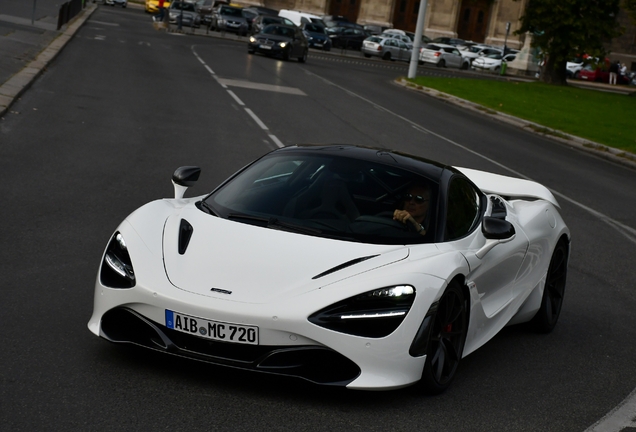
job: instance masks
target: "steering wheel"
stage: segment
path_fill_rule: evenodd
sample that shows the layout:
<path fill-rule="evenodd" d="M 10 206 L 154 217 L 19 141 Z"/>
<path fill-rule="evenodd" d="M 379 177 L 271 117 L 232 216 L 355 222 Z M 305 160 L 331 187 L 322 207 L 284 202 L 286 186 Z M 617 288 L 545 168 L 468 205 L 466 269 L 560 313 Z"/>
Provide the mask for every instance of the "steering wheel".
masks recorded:
<path fill-rule="evenodd" d="M 402 231 L 408 231 L 415 232 L 414 228 L 412 228 L 412 224 L 408 223 L 404 224 L 396 220 L 392 219 L 392 213 L 390 213 L 390 217 L 383 216 L 384 213 L 380 213 L 379 215 L 375 216 L 366 215 L 360 216 L 356 218 L 356 222 L 369 222 L 389 226 L 398 229 Z"/>

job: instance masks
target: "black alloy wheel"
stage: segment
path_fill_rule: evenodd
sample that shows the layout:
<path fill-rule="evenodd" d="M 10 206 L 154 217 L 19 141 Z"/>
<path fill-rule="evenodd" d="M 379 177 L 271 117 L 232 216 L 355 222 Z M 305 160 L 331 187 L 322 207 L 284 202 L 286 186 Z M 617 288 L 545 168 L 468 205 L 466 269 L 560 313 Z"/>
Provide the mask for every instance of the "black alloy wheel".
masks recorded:
<path fill-rule="evenodd" d="M 568 246 L 566 240 L 560 240 L 553 253 L 547 273 L 541 305 L 531 323 L 535 330 L 542 333 L 550 333 L 554 328 L 558 320 L 562 307 L 567 276 L 568 252 Z"/>
<path fill-rule="evenodd" d="M 304 50 L 302 56 L 300 57 L 298 57 L 298 62 L 303 63 L 305 63 L 307 60 L 308 52 L 308 48 Z"/>
<path fill-rule="evenodd" d="M 460 285 L 457 281 L 453 281 L 449 285 L 439 302 L 430 333 L 427 350 L 427 356 L 422 376 L 422 383 L 426 392 L 430 394 L 439 394 L 448 388 L 453 380 L 462 356 L 468 328 L 468 302 Z"/>

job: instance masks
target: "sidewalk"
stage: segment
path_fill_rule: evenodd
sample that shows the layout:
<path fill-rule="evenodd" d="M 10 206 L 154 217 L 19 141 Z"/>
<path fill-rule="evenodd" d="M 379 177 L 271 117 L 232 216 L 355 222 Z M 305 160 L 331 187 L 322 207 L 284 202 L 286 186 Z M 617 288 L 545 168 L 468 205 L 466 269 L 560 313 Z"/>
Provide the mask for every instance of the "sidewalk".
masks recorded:
<path fill-rule="evenodd" d="M 96 4 L 88 2 L 86 7 L 75 17 L 58 31 L 57 26 L 57 16 L 48 16 L 34 21 L 18 16 L 0 14 L 0 47 L 0 117 L 4 116 L 12 104 L 31 84 L 57 55 L 76 32 L 97 8 Z"/>

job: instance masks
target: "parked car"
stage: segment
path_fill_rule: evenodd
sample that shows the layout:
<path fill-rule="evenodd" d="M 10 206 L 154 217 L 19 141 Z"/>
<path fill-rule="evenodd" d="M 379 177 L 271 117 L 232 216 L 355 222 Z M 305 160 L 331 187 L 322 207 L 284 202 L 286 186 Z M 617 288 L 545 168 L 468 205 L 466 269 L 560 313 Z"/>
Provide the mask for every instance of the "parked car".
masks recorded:
<path fill-rule="evenodd" d="M 310 22 L 320 24 L 324 26 L 326 25 L 319 16 L 312 14 L 293 10 L 281 9 L 278 14 L 279 16 L 287 18 L 293 22 L 297 26 L 301 26 L 302 23 L 306 22 Z"/>
<path fill-rule="evenodd" d="M 294 25 L 270 24 L 263 29 L 260 33 L 250 36 L 248 43 L 248 54 L 260 53 L 270 56 L 278 56 L 285 60 L 292 58 L 297 58 L 300 63 L 306 62 L 308 54 L 308 43 L 301 29 Z"/>
<path fill-rule="evenodd" d="M 494 53 L 486 56 L 482 56 L 475 59 L 472 63 L 472 68 L 477 70 L 478 69 L 484 71 L 499 71 L 502 65 L 502 61 L 509 62 L 515 60 L 517 54 L 508 54 L 504 56 L 500 53 Z"/>
<path fill-rule="evenodd" d="M 583 67 L 580 72 L 580 79 L 593 82 L 609 83 L 609 61 L 605 64 L 588 64 Z M 630 84 L 631 78 L 628 76 L 619 74 L 617 76 L 617 84 Z"/>
<path fill-rule="evenodd" d="M 321 384 L 361 390 L 394 390 L 420 381 L 424 392 L 439 394 L 450 387 L 457 373 L 481 373 L 479 380 L 487 385 L 500 365 L 491 363 L 487 373 L 476 360 L 459 369 L 462 359 L 489 343 L 507 325 L 527 323 L 523 331 L 507 332 L 504 343 L 512 349 L 551 349 L 525 330 L 549 334 L 558 324 L 567 285 L 571 235 L 552 192 L 537 182 L 471 169 L 457 168 L 392 150 L 336 145 L 332 146 L 286 146 L 257 159 L 207 194 L 184 198 L 184 192 L 199 180 L 200 167 L 180 167 L 172 176 L 175 192 L 172 198 L 157 199 L 137 209 L 118 226 L 107 241 L 92 285 L 94 300 L 88 328 L 93 335 L 111 343 L 131 344 L 148 349 L 148 362 L 160 361 L 158 352 L 219 365 L 209 373 L 222 374 L 225 367 L 286 376 Z M 426 230 L 391 219 L 393 211 L 408 204 L 429 215 Z M 125 367 L 126 357 L 137 366 L 136 351 L 118 351 L 117 363 Z M 427 189 L 426 197 L 412 194 L 415 184 Z M 566 304 L 571 304 L 582 295 L 575 291 Z M 179 360 L 177 374 L 189 364 Z M 436 402 L 447 404 L 460 393 Z M 496 352 L 490 355 L 505 363 L 504 359 Z M 557 337 L 545 341 L 551 347 Z M 395 394 L 380 397 L 390 401 Z M 241 379 L 236 371 L 231 379 Z"/>
<path fill-rule="evenodd" d="M 200 17 L 193 2 L 175 0 L 170 5 L 168 12 L 169 22 L 172 24 L 179 24 L 180 21 L 182 26 L 195 27 L 200 27 Z"/>
<path fill-rule="evenodd" d="M 331 27 L 327 28 L 328 34 L 334 48 L 355 49 L 360 51 L 363 41 L 370 35 L 360 28 L 344 27 Z"/>
<path fill-rule="evenodd" d="M 158 0 L 145 0 L 145 12 L 148 13 L 157 14 L 159 11 L 158 4 Z M 164 4 L 164 9 L 168 9 L 170 5 L 170 1 L 165 1 Z"/>
<path fill-rule="evenodd" d="M 290 20 L 286 18 L 280 16 L 262 15 L 257 16 L 252 23 L 251 32 L 252 34 L 256 34 L 261 32 L 267 25 L 274 24 L 282 24 L 286 25 L 295 26 L 295 24 Z"/>
<path fill-rule="evenodd" d="M 461 55 L 472 63 L 475 59 L 481 56 L 486 56 L 492 54 L 501 54 L 504 52 L 497 48 L 487 45 L 481 45 L 477 44 L 479 45 L 475 45 L 461 49 L 460 50 Z"/>
<path fill-rule="evenodd" d="M 249 6 L 251 7 L 246 7 L 242 9 L 242 13 L 246 20 L 248 24 L 248 33 L 254 33 L 252 29 L 253 21 L 259 16 L 265 15 L 270 16 L 278 16 L 278 11 L 273 9 L 264 7 L 256 6 Z"/>
<path fill-rule="evenodd" d="M 326 51 L 330 51 L 332 47 L 332 42 L 328 35 L 324 26 L 318 24 L 312 23 L 304 23 L 301 25 L 301 29 L 304 32 L 309 44 L 309 47 Z"/>
<path fill-rule="evenodd" d="M 212 10 L 220 4 L 227 4 L 227 1 L 217 0 L 198 0 L 195 4 L 196 9 L 199 14 L 200 20 L 204 25 L 209 25 L 212 15 Z"/>
<path fill-rule="evenodd" d="M 430 43 L 420 49 L 419 60 L 423 63 L 435 64 L 438 67 L 449 67 L 463 69 L 468 69 L 470 66 L 470 60 L 463 57 L 457 47 L 450 45 L 438 43 Z"/>
<path fill-rule="evenodd" d="M 242 8 L 225 4 L 222 4 L 213 9 L 210 26 L 210 30 L 233 32 L 242 35 L 247 35 L 248 31 L 248 24 L 246 19 L 242 13 Z"/>
<path fill-rule="evenodd" d="M 121 8 L 126 8 L 127 6 L 127 0 L 104 0 L 104 4 L 113 6 L 117 5 L 123 7 Z"/>
<path fill-rule="evenodd" d="M 421 39 L 421 43 L 422 45 L 427 44 L 432 42 L 432 39 L 429 37 L 423 34 L 422 33 Z M 411 32 L 405 31 L 405 33 L 411 40 L 414 44 L 415 38 L 415 33 Z"/>
<path fill-rule="evenodd" d="M 371 36 L 363 41 L 361 51 L 365 57 L 369 58 L 373 56 L 379 57 L 385 60 L 396 61 L 394 60 L 410 61 L 412 50 L 412 46 L 408 45 L 403 41 L 396 38 L 391 37 Z"/>
<path fill-rule="evenodd" d="M 392 29 L 388 29 L 383 32 L 380 36 L 386 38 L 393 38 L 401 41 L 412 47 L 413 45 L 413 40 L 403 31 L 399 30 L 397 31 Z"/>
<path fill-rule="evenodd" d="M 445 37 L 438 37 L 432 40 L 433 43 L 450 45 L 458 47 L 463 46 L 467 46 L 467 42 L 465 40 L 457 38 Z"/>
<path fill-rule="evenodd" d="M 352 27 L 358 25 L 349 21 L 350 20 L 344 16 L 340 15 L 323 15 L 321 18 L 327 27 L 336 27 L 340 26 L 347 27 Z"/>

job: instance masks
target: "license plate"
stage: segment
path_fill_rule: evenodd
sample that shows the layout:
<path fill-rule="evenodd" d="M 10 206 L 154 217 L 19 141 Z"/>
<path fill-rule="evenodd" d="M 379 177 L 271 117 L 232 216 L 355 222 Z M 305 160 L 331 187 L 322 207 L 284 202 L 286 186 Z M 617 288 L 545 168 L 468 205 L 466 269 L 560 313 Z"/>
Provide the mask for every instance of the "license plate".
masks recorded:
<path fill-rule="evenodd" d="M 324 45 L 321 43 L 315 43 L 314 45 L 317 47 L 321 47 Z"/>
<path fill-rule="evenodd" d="M 243 344 L 247 344 L 258 345 L 259 335 L 259 327 L 214 321 L 190 316 L 169 310 L 165 310 L 165 323 L 168 328 L 181 332 L 207 339 Z"/>
<path fill-rule="evenodd" d="M 272 48 L 271 46 L 265 45 L 260 45 L 259 47 L 260 49 L 271 50 Z"/>

